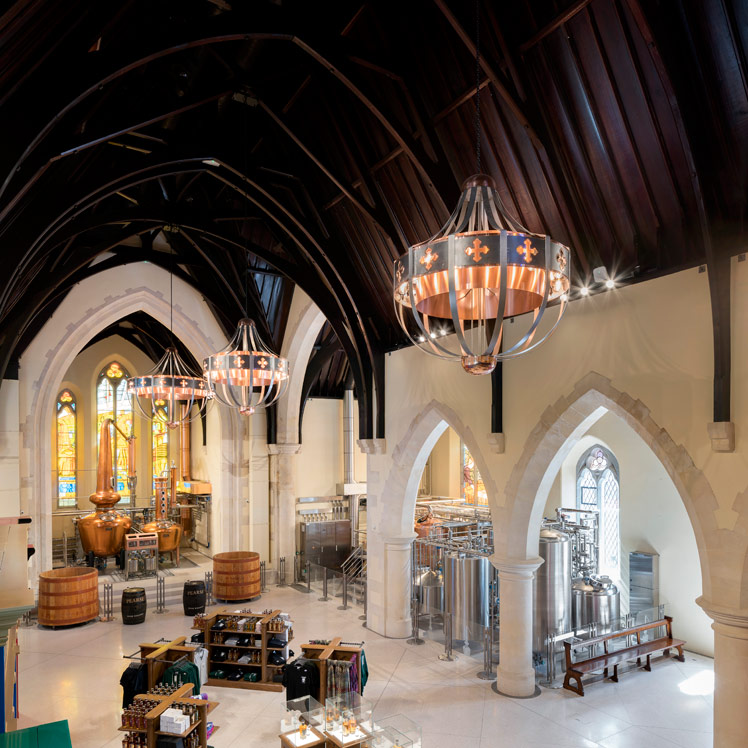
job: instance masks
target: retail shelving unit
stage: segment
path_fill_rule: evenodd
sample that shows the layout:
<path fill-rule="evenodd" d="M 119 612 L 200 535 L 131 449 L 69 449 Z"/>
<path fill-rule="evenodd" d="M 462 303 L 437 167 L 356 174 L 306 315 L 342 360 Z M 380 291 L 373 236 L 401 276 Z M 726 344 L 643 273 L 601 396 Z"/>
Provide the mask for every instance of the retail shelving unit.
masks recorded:
<path fill-rule="evenodd" d="M 361 669 L 360 665 L 362 646 L 342 643 L 342 637 L 333 638 L 328 644 L 321 644 L 309 643 L 301 645 L 302 654 L 306 659 L 318 662 L 320 681 L 320 689 L 316 697 L 320 703 L 324 704 L 327 697 L 327 666 L 329 660 L 338 660 L 351 661 L 357 654 L 359 659 L 357 692 L 361 694 Z"/>
<path fill-rule="evenodd" d="M 278 610 L 267 613 L 255 613 L 233 607 L 219 610 L 204 618 L 199 626 L 193 626 L 193 629 L 202 631 L 209 654 L 209 670 L 241 668 L 245 672 L 257 672 L 259 679 L 255 682 L 242 680 L 232 681 L 225 679 L 209 678 L 206 685 L 254 690 L 274 691 L 279 692 L 283 690 L 282 684 L 273 681 L 273 677 L 282 666 L 268 663 L 268 657 L 274 650 L 282 653 L 284 660 L 288 660 L 288 645 L 292 638 L 292 629 L 284 627 L 283 631 L 271 630 L 271 621 L 279 616 L 282 611 Z M 215 653 L 219 650 L 233 650 L 249 654 L 259 651 L 259 663 L 242 663 L 226 660 L 215 660 Z M 218 633 L 211 630 L 218 620 L 233 620 L 237 622 L 244 618 L 256 618 L 254 630 L 236 630 L 227 628 Z M 248 636 L 252 638 L 252 645 L 243 647 L 236 645 L 229 645 L 222 643 L 226 638 L 232 636 Z M 268 641 L 275 637 L 281 639 L 286 643 L 283 647 L 268 647 Z"/>
<path fill-rule="evenodd" d="M 208 744 L 207 726 L 208 722 L 207 717 L 220 702 L 210 702 L 203 699 L 189 697 L 193 689 L 193 684 L 185 684 L 169 695 L 140 694 L 135 696 L 135 700 L 146 700 L 159 701 L 158 705 L 145 715 L 146 724 L 145 728 L 122 727 L 118 728 L 120 732 L 146 735 L 148 748 L 156 748 L 158 736 L 165 735 L 176 737 L 186 737 L 194 731 L 198 733 L 200 748 L 207 748 Z M 189 729 L 180 735 L 159 731 L 161 714 L 176 702 L 194 705 L 198 710 L 199 718 Z M 215 725 L 210 737 L 212 737 L 219 728 Z"/>

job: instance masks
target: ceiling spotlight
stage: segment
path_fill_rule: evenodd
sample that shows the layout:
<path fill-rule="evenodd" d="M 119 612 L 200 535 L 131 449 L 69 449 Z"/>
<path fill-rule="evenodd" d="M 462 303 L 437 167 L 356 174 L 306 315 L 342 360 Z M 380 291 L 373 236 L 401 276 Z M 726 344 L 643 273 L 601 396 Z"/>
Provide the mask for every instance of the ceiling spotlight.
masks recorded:
<path fill-rule="evenodd" d="M 588 296 L 589 292 L 589 291 L 588 287 L 584 286 L 585 287 L 581 287 L 579 292 L 581 296 Z"/>
<path fill-rule="evenodd" d="M 418 341 L 422 343 L 425 342 L 425 337 L 423 336 L 419 336 Z"/>
<path fill-rule="evenodd" d="M 610 278 L 608 278 L 605 282 L 605 284 L 606 288 L 611 289 L 615 288 L 615 282 Z"/>
<path fill-rule="evenodd" d="M 443 336 L 447 335 L 447 331 L 444 329 L 443 328 L 440 332 L 440 335 Z"/>
<path fill-rule="evenodd" d="M 435 332 L 431 332 L 430 335 L 431 338 L 434 339 L 438 336 L 436 334 Z"/>

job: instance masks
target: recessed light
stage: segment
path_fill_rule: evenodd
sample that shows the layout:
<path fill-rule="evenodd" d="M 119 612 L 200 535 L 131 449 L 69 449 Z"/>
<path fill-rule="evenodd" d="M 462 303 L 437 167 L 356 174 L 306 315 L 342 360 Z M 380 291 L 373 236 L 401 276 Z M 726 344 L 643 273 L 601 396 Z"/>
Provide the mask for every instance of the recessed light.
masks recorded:
<path fill-rule="evenodd" d="M 605 284 L 606 288 L 611 289 L 615 288 L 615 283 L 612 279 L 608 278 L 605 282 Z"/>
<path fill-rule="evenodd" d="M 581 287 L 579 292 L 581 296 L 586 296 L 589 294 L 589 290 L 588 287 L 584 286 L 585 287 Z"/>

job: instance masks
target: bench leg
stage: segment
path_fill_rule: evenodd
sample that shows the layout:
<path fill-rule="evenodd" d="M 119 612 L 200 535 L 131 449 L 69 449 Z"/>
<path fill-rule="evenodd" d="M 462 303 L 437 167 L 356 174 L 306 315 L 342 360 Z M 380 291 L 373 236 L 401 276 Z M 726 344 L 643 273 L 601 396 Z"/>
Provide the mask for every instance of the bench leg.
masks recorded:
<path fill-rule="evenodd" d="M 679 655 L 675 658 L 679 661 L 684 663 L 685 659 L 683 652 L 682 646 L 677 646 L 678 654 Z"/>
<path fill-rule="evenodd" d="M 618 666 L 616 663 L 613 668 L 614 675 L 610 679 L 614 682 L 618 682 Z"/>
<path fill-rule="evenodd" d="M 640 667 L 641 665 L 641 658 L 639 657 L 637 657 L 637 667 Z"/>
<path fill-rule="evenodd" d="M 646 663 L 644 667 L 645 671 L 651 672 L 651 655 L 647 653 L 646 659 Z"/>
<path fill-rule="evenodd" d="M 566 689 L 576 693 L 581 696 L 584 696 L 584 691 L 582 683 L 581 675 L 575 672 L 566 670 L 563 686 Z M 576 680 L 576 685 L 572 684 L 572 679 Z"/>
<path fill-rule="evenodd" d="M 670 648 L 665 648 L 667 649 L 663 650 L 663 654 L 665 657 L 669 656 L 670 652 Z"/>

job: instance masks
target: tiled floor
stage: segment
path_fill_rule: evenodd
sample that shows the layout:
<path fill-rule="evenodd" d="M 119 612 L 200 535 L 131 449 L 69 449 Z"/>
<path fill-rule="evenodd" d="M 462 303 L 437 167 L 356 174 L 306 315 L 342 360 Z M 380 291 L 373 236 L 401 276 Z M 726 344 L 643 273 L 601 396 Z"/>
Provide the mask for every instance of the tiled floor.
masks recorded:
<path fill-rule="evenodd" d="M 376 703 L 375 717 L 402 712 L 424 726 L 424 748 L 473 748 L 561 746 L 619 748 L 712 747 L 712 703 L 709 687 L 713 664 L 709 658 L 688 654 L 684 664 L 672 660 L 658 662 L 651 673 L 632 672 L 622 676 L 619 683 L 591 684 L 584 699 L 564 690 L 544 690 L 537 699 L 515 700 L 494 694 L 489 684 L 474 677 L 481 663 L 461 655 L 452 663 L 438 661 L 439 646 L 432 641 L 415 648 L 402 641 L 384 639 L 361 627 L 360 610 L 337 611 L 337 602 L 318 603 L 317 594 L 305 595 L 290 588 L 272 588 L 263 596 L 257 608 L 281 608 L 293 615 L 297 645 L 309 638 L 341 636 L 350 641 L 364 640 L 371 674 L 364 695 Z M 126 664 L 121 655 L 135 651 L 139 642 L 188 634 L 191 623 L 175 605 L 164 615 L 149 613 L 145 624 L 123 627 L 119 622 L 90 624 L 66 630 L 21 629 L 20 669 L 22 727 L 63 718 L 70 721 L 74 748 L 120 748 L 122 735 L 117 730 L 121 700 L 119 677 Z M 211 715 L 220 729 L 210 742 L 215 748 L 256 748 L 280 745 L 277 738 L 282 694 L 209 687 L 210 697 L 221 704 Z"/>

